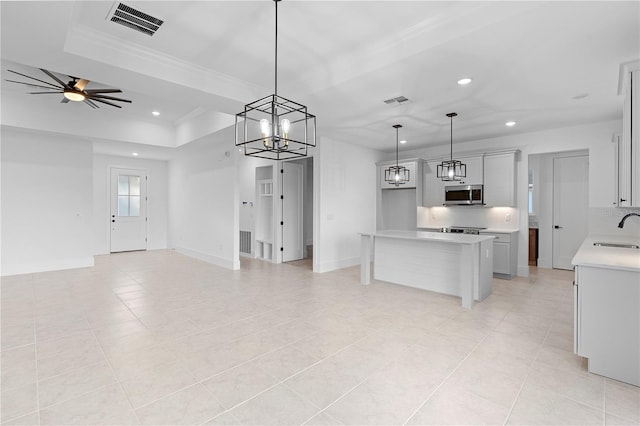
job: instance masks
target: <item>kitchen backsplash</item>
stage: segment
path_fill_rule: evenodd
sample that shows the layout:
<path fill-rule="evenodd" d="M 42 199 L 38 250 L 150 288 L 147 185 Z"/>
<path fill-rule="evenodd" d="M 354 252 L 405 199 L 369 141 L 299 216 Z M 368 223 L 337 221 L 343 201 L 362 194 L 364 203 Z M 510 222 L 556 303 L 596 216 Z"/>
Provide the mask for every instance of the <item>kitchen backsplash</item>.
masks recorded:
<path fill-rule="evenodd" d="M 640 238 L 640 217 L 631 217 L 626 220 L 623 229 L 618 228 L 618 224 L 624 215 L 633 212 L 640 214 L 640 208 L 612 208 L 605 207 L 601 208 L 589 208 L 589 234 L 602 234 L 632 236 Z"/>
<path fill-rule="evenodd" d="M 417 222 L 418 228 L 461 226 L 490 228 L 495 229 L 518 229 L 519 225 L 518 209 L 509 207 L 495 207 L 491 208 L 468 206 L 452 206 L 450 207 L 418 207 L 417 218 Z"/>

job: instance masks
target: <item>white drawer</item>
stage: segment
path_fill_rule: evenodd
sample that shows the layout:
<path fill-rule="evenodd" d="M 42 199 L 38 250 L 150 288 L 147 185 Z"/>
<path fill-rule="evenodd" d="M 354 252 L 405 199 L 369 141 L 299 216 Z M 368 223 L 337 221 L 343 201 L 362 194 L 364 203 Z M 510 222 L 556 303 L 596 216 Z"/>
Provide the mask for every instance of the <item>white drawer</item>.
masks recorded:
<path fill-rule="evenodd" d="M 487 233 L 484 235 L 491 235 L 495 237 L 494 242 L 497 242 L 510 243 L 511 238 L 511 234 L 491 233 Z"/>

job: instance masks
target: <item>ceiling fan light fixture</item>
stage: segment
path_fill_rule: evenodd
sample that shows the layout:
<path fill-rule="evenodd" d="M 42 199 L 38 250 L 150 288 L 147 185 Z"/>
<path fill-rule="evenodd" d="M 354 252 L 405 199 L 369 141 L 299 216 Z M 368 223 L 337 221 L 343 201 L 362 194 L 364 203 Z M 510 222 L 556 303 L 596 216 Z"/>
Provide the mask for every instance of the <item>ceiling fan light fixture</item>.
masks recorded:
<path fill-rule="evenodd" d="M 65 89 L 63 93 L 63 96 L 67 99 L 71 101 L 77 101 L 75 102 L 83 101 L 87 99 L 86 95 L 83 92 L 74 90 Z"/>
<path fill-rule="evenodd" d="M 458 160 L 454 160 L 452 154 L 452 125 L 453 117 L 457 116 L 457 113 L 453 112 L 445 115 L 450 118 L 450 133 L 451 137 L 450 142 L 450 159 L 442 161 L 441 164 L 437 165 L 437 178 L 439 178 L 443 181 L 459 181 L 466 177 L 466 165 Z"/>
<path fill-rule="evenodd" d="M 277 75 L 278 27 L 278 3 L 282 0 L 273 0 L 275 4 L 275 61 L 274 83 L 275 89 L 273 94 L 245 105 L 244 110 L 236 114 L 235 125 L 235 144 L 246 156 L 250 156 L 274 160 L 281 160 L 304 157 L 308 156 L 308 148 L 316 146 L 316 116 L 309 113 L 306 106 L 278 95 Z"/>

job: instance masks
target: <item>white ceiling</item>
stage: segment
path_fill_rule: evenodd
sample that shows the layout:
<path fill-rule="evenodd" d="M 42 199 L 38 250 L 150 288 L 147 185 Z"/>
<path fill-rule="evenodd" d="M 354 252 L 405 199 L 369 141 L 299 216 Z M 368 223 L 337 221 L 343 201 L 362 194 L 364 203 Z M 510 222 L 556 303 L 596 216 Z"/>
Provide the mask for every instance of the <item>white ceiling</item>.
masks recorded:
<path fill-rule="evenodd" d="M 621 118 L 622 100 L 617 94 L 619 64 L 640 58 L 640 2 L 586 1 L 559 2 L 479 1 L 304 1 L 286 0 L 279 3 L 278 94 L 307 105 L 317 117 L 320 142 L 323 135 L 385 151 L 395 150 L 395 123 L 402 123 L 401 138 L 409 141 L 405 149 L 449 143 L 449 120 L 444 114 L 454 111 L 460 115 L 454 120 L 454 143 L 565 126 Z M 274 3 L 270 1 L 132 1 L 125 4 L 166 21 L 152 38 L 105 20 L 114 1 L 1 1 L 2 97 L 14 91 L 11 101 L 28 103 L 30 107 L 59 109 L 72 120 L 90 113 L 77 111 L 86 105 L 59 104 L 59 99 L 34 100 L 25 87 L 5 82 L 8 68 L 46 79 L 36 67 L 88 79 L 97 87 L 118 87 L 133 103 L 117 110 L 106 105 L 97 111 L 102 120 L 140 120 L 178 130 L 181 124 L 216 111 L 231 119 L 245 104 L 274 92 Z M 411 100 L 403 105 L 386 105 L 383 100 L 402 95 Z M 111 146 L 126 155 L 132 148 L 121 141 Z M 469 86 L 457 86 L 457 79 L 468 76 L 474 79 Z M 103 147 L 109 146 L 109 135 L 95 135 Z M 519 123 L 510 129 L 503 125 L 509 119 Z M 150 116 L 153 109 L 162 112 L 159 117 Z"/>

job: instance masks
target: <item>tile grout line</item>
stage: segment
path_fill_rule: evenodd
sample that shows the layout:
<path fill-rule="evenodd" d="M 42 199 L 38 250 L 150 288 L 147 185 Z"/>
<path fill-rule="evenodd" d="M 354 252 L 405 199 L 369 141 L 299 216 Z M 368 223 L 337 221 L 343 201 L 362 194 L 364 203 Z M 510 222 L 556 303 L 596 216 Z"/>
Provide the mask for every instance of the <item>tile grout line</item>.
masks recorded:
<path fill-rule="evenodd" d="M 527 374 L 522 383 L 519 390 L 514 399 L 508 412 L 504 422 L 503 421 L 503 426 L 505 426 L 509 420 L 512 414 L 514 408 L 520 396 L 525 385 L 533 370 L 535 364 L 550 333 L 552 327 L 551 324 L 548 328 L 544 338 L 541 343 L 531 364 L 528 370 Z"/>
<path fill-rule="evenodd" d="M 368 336 L 363 336 L 363 337 L 350 344 L 328 356 L 319 360 L 297 372 L 275 383 L 262 391 L 243 401 L 238 403 L 212 418 L 205 421 L 205 423 L 225 413 L 228 413 L 234 409 L 280 385 L 283 384 L 290 390 L 311 404 L 317 407 L 317 405 L 306 398 L 293 389 L 287 386 L 285 382 L 317 365 L 325 360 L 334 356 L 359 342 Z M 290 346 L 303 339 L 302 338 L 286 345 L 268 352 L 259 356 L 253 358 L 243 363 L 220 372 L 203 380 L 201 383 L 206 387 L 203 382 L 211 379 L 228 371 L 246 364 L 262 357 L 285 347 Z M 318 407 L 318 412 L 314 416 L 319 414 L 325 410 Z M 308 419 L 304 422 L 307 422 L 311 419 Z"/>
<path fill-rule="evenodd" d="M 120 379 L 113 368 L 111 362 L 104 351 L 101 344 L 96 335 L 94 330 L 89 321 L 85 319 L 89 326 L 91 332 L 98 347 L 114 377 L 118 386 L 123 393 L 132 411 L 137 422 L 137 424 L 141 424 L 136 411 L 129 397 L 121 383 Z M 88 392 L 84 394 L 92 393 Z"/>
<path fill-rule="evenodd" d="M 486 334 L 473 348 L 456 366 L 440 383 L 427 397 L 413 412 L 402 424 L 403 426 L 407 424 L 423 407 L 431 398 L 446 382 L 459 368 L 475 351 L 479 345 L 485 341 L 489 334 Z"/>

